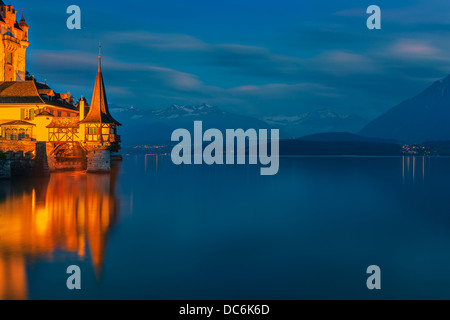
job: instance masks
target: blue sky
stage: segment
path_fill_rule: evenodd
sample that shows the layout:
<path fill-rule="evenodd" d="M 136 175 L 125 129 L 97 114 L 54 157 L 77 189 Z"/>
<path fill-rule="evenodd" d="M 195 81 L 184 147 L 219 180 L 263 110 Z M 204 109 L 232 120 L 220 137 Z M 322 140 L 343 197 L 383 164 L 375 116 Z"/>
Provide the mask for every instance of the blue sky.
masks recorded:
<path fill-rule="evenodd" d="M 417 94 L 436 80 L 450 74 L 450 2 L 442 0 L 420 1 L 360 1 L 353 0 L 333 1 L 318 0 L 312 1 L 217 0 L 115 1 L 33 1 L 15 0 L 11 2 L 19 11 L 24 8 L 26 20 L 30 26 L 30 46 L 27 57 L 27 69 L 40 80 L 46 79 L 55 90 L 91 97 L 96 71 L 98 42 L 103 41 L 103 69 L 110 105 L 150 109 L 164 108 L 172 104 L 193 104 L 208 103 L 227 111 L 259 117 L 276 116 L 296 116 L 317 110 L 329 110 L 338 114 L 355 116 L 363 124 L 404 100 Z M 66 25 L 66 8 L 73 3 L 79 5 L 82 11 L 82 30 L 67 30 Z M 382 8 L 382 30 L 368 30 L 366 8 L 374 3 Z"/>

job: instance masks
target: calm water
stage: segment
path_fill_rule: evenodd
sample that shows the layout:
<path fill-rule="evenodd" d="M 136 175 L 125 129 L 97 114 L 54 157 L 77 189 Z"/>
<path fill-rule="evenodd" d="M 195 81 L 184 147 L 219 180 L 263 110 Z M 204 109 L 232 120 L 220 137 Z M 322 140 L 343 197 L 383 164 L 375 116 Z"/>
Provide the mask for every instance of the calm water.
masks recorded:
<path fill-rule="evenodd" d="M 273 177 L 260 177 L 258 167 L 173 166 L 169 157 L 144 156 L 128 156 L 112 175 L 91 175 L 79 173 L 55 173 L 49 180 L 0 182 L 0 298 L 59 299 L 73 298 L 204 299 L 269 299 L 376 298 L 450 298 L 450 158 L 284 158 L 281 162 L 280 173 Z M 66 268 L 73 263 L 82 268 L 82 292 L 71 292 L 66 289 Z M 366 289 L 366 268 L 374 263 L 382 268 L 382 290 L 374 293 Z"/>

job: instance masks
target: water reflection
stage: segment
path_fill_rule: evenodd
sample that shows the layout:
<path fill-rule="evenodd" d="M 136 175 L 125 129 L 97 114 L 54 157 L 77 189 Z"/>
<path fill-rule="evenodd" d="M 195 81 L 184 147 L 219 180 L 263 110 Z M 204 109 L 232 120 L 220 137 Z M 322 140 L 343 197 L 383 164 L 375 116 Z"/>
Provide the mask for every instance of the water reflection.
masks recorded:
<path fill-rule="evenodd" d="M 161 156 L 157 154 L 146 154 L 145 157 L 145 172 L 148 172 L 149 170 L 157 172 L 159 171 L 159 166 L 160 158 Z"/>
<path fill-rule="evenodd" d="M 53 173 L 50 179 L 35 181 L 0 181 L 0 299 L 27 299 L 27 283 L 26 268 L 28 261 L 38 258 L 54 261 L 56 251 L 63 251 L 74 255 L 80 259 L 89 259 L 92 263 L 97 275 L 101 274 L 107 237 L 109 231 L 117 219 L 117 201 L 115 197 L 115 189 L 117 173 L 117 167 L 113 173 L 104 175 L 77 173 Z"/>
<path fill-rule="evenodd" d="M 169 156 L 126 156 L 116 188 L 116 176 L 102 176 L 67 173 L 52 176 L 51 180 L 0 182 L 0 298 L 66 299 L 174 299 L 178 300 L 219 299 L 372 299 L 374 294 L 365 289 L 366 278 L 356 276 L 374 262 L 392 271 L 390 288 L 381 292 L 379 298 L 447 298 L 450 285 L 446 268 L 450 263 L 450 205 L 447 199 L 450 192 L 450 157 L 315 157 L 281 158 L 279 175 L 270 178 L 260 176 L 258 166 L 174 166 Z M 79 261 L 83 271 L 83 290 L 78 295 L 65 289 L 65 267 Z M 90 262 L 102 276 L 98 282 L 89 268 L 83 268 Z M 119 209 L 116 196 L 121 200 Z"/>
<path fill-rule="evenodd" d="M 425 177 L 430 165 L 431 157 L 425 157 L 403 156 L 402 159 L 402 178 L 404 182 L 409 181 L 416 182 L 418 176 L 420 175 L 420 179 L 425 182 Z"/>

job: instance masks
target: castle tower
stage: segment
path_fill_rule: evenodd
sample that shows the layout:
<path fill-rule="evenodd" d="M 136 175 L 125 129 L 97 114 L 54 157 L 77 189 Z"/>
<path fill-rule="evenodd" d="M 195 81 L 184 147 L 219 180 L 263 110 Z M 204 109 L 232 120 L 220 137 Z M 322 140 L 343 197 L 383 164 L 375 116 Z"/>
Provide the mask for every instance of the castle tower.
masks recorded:
<path fill-rule="evenodd" d="M 28 36 L 29 27 L 23 16 L 19 24 L 16 19 L 17 12 L 12 5 L 7 5 L 1 0 L 0 1 L 0 30 L 2 39 L 0 45 L 0 81 L 21 81 L 25 80 L 26 68 L 26 51 L 29 45 Z"/>
<path fill-rule="evenodd" d="M 120 138 L 117 134 L 117 127 L 122 125 L 113 118 L 109 111 L 106 94 L 101 67 L 101 56 L 99 55 L 98 71 L 91 103 L 89 111 L 84 120 L 80 121 L 80 127 L 84 129 L 84 139 L 83 143 L 84 147 L 88 152 L 88 157 L 87 172 L 110 172 L 110 153 L 112 148 L 120 142 Z"/>

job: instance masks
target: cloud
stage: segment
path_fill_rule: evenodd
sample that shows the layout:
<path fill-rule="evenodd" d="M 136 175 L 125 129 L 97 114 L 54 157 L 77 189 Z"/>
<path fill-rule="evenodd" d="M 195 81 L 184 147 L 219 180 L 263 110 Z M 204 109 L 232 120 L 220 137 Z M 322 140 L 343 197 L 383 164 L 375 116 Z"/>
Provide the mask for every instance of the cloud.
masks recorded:
<path fill-rule="evenodd" d="M 353 74 L 371 74 L 378 73 L 380 70 L 376 63 L 369 55 L 365 55 L 343 51 L 335 50 L 337 51 L 326 51 L 316 57 L 312 58 L 310 65 L 317 70 L 326 73 L 336 75 L 345 75 L 347 76 Z"/>
<path fill-rule="evenodd" d="M 440 58 L 442 53 L 439 47 L 434 46 L 427 41 L 420 40 L 414 39 L 397 39 L 390 49 L 390 53 L 398 57 L 410 58 L 411 57 L 417 58 L 432 59 Z"/>
<path fill-rule="evenodd" d="M 98 58 L 93 54 L 88 54 L 84 52 L 71 50 L 62 51 L 46 50 L 38 49 L 32 51 L 28 56 L 28 60 L 39 65 L 48 69 L 54 69 L 61 70 L 61 68 L 68 68 L 72 69 L 77 68 L 95 68 L 98 63 Z"/>
<path fill-rule="evenodd" d="M 221 44 L 215 46 L 213 51 L 209 55 L 209 63 L 217 67 L 225 68 L 235 74 L 271 78 L 286 78 L 293 79 L 302 68 L 304 60 L 299 58 L 286 55 L 276 54 L 263 47 L 234 44 Z"/>
<path fill-rule="evenodd" d="M 138 56 L 142 59 L 143 53 L 143 49 L 149 50 L 147 56 L 155 58 L 152 50 L 164 52 L 171 54 L 180 54 L 173 56 L 173 62 L 182 59 L 186 61 L 195 60 L 197 64 L 222 68 L 222 72 L 227 72 L 238 75 L 264 77 L 268 78 L 272 77 L 283 76 L 292 78 L 301 68 L 303 63 L 302 59 L 286 55 L 277 54 L 272 52 L 266 48 L 259 46 L 253 46 L 234 43 L 208 43 L 192 36 L 184 34 L 170 34 L 154 33 L 138 31 L 131 31 L 107 34 L 107 38 L 111 45 L 118 44 L 138 47 L 138 50 L 130 50 L 128 54 Z"/>
<path fill-rule="evenodd" d="M 108 57 L 102 59 L 102 69 L 108 73 L 112 72 L 131 73 L 135 75 L 139 72 L 144 79 L 152 79 L 170 88 L 184 91 L 201 90 L 204 85 L 195 75 L 167 68 L 144 63 L 139 63 L 125 62 Z M 79 51 L 59 51 L 36 50 L 33 55 L 33 62 L 45 68 L 48 72 L 57 72 L 61 74 L 68 72 L 80 75 L 80 71 L 85 71 L 92 75 L 97 70 L 98 58 L 94 55 Z M 122 88 L 122 93 L 130 91 Z M 118 92 L 118 86 L 114 86 L 116 92 Z M 125 82 L 133 77 L 123 80 Z"/>
<path fill-rule="evenodd" d="M 415 25 L 407 26 L 402 22 L 396 25 L 389 18 L 380 32 L 369 32 L 365 26 L 365 8 L 360 16 L 360 10 L 349 9 L 327 16 L 331 20 L 314 21 L 309 24 L 301 22 L 294 28 L 289 27 L 278 40 L 264 35 L 251 41 L 230 32 L 233 37 L 211 37 L 209 41 L 186 34 L 176 33 L 156 33 L 133 29 L 125 32 L 106 32 L 106 37 L 101 37 L 108 52 L 103 59 L 103 69 L 111 102 L 145 108 L 162 108 L 173 103 L 185 104 L 210 103 L 228 111 L 259 116 L 281 115 L 292 116 L 313 110 L 328 109 L 346 114 L 356 114 L 370 119 L 423 89 L 430 83 L 450 71 L 450 59 L 446 54 L 450 49 L 447 39 L 450 35 L 439 23 L 420 28 Z M 84 94 L 92 92 L 97 62 L 96 52 L 89 54 L 82 50 L 33 50 L 30 62 L 49 80 L 75 88 Z M 356 19 L 346 19 L 353 15 Z"/>
<path fill-rule="evenodd" d="M 128 31 L 124 32 L 120 32 L 108 33 L 106 36 L 107 41 L 112 44 L 130 44 L 150 48 L 167 51 L 205 51 L 210 49 L 210 45 L 197 38 L 184 34 L 176 34 L 164 33 L 166 34 L 138 31 Z"/>
<path fill-rule="evenodd" d="M 359 18 L 363 17 L 368 17 L 367 13 L 367 6 L 366 8 L 360 7 L 356 8 L 352 8 L 341 10 L 338 11 L 333 13 L 332 15 L 342 17 L 353 17 Z"/>
<path fill-rule="evenodd" d="M 135 95 L 131 89 L 129 88 L 114 86 L 108 86 L 108 91 L 109 93 L 113 93 L 115 95 L 120 95 L 130 97 L 135 97 Z"/>
<path fill-rule="evenodd" d="M 294 93 L 302 93 L 315 94 L 313 95 L 324 93 L 326 92 L 331 93 L 335 89 L 316 83 L 300 83 L 296 84 L 270 84 L 257 86 L 255 85 L 251 85 L 236 87 L 228 90 L 236 95 L 261 97 L 273 99 L 277 99 L 281 97 L 285 97 Z"/>

